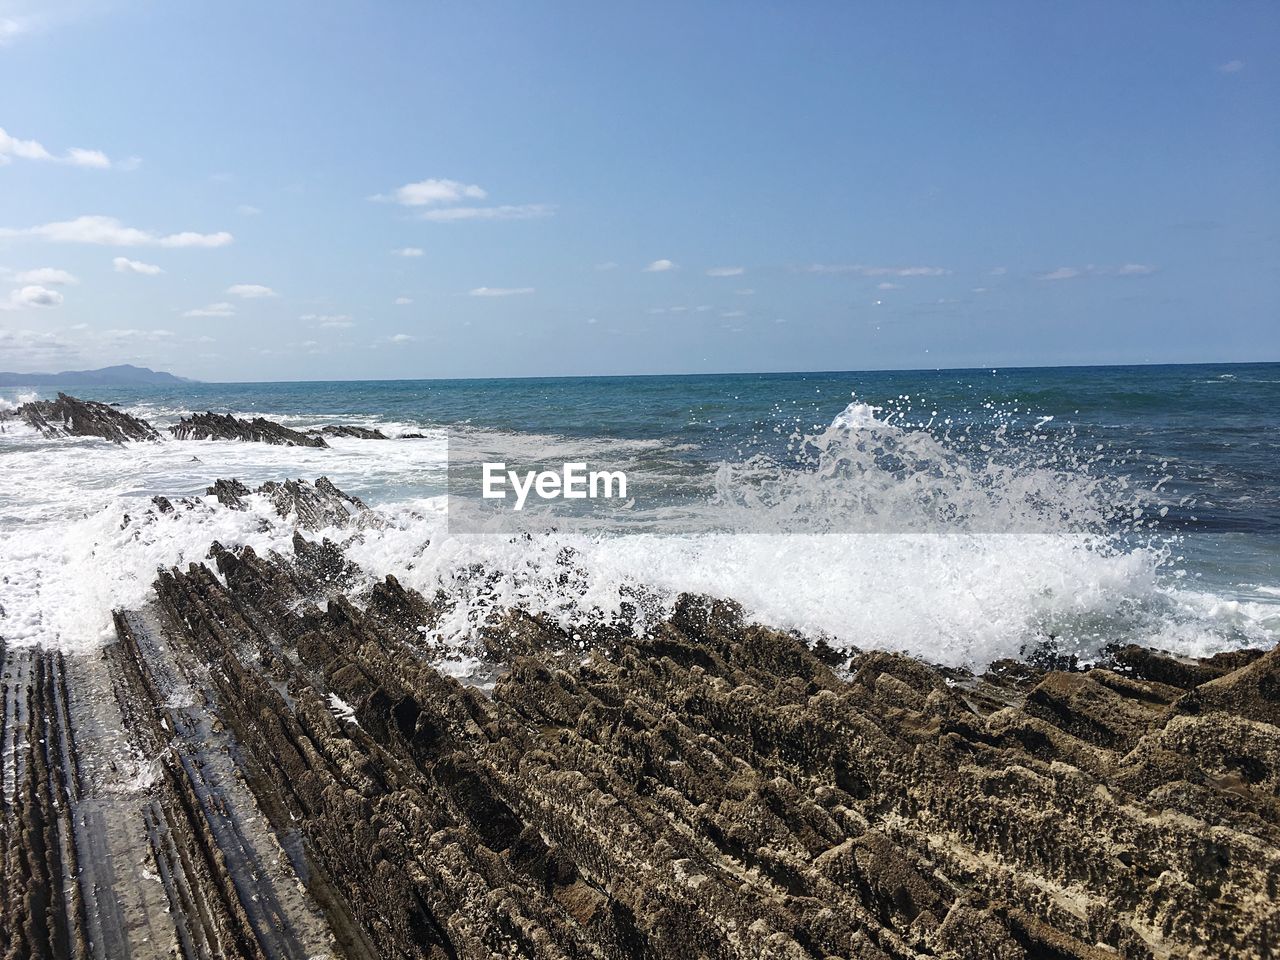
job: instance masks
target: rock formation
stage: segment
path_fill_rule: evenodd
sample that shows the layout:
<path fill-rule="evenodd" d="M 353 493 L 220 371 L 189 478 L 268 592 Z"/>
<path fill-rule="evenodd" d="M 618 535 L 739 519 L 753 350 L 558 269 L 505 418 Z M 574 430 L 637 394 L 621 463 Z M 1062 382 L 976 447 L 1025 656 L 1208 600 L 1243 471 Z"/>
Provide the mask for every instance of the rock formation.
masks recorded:
<path fill-rule="evenodd" d="M 319 432 L 326 436 L 362 439 L 370 439 L 385 440 L 389 438 L 378 429 L 347 425 L 327 425 Z"/>
<path fill-rule="evenodd" d="M 117 409 L 112 405 L 95 401 L 85 401 L 59 391 L 55 400 L 38 400 L 23 404 L 15 410 L 0 415 L 0 419 L 22 420 L 48 438 L 67 437 L 97 437 L 117 443 L 129 441 L 158 440 L 162 437 L 148 422 Z"/>
<path fill-rule="evenodd" d="M 295 431 L 272 421 L 259 417 L 249 420 L 241 419 L 229 414 L 218 414 L 207 412 L 182 419 L 168 429 L 176 439 L 217 440 L 236 440 L 248 442 L 259 442 L 289 446 L 324 447 L 328 446 L 322 437 Z"/>
<path fill-rule="evenodd" d="M 1192 662 L 1129 646 L 1088 670 L 1005 662 L 978 676 L 879 651 L 848 655 L 748 621 L 733 603 L 685 595 L 669 618 L 638 638 L 619 623 L 567 634 L 550 622 L 516 609 L 497 614 L 476 640 L 492 684 L 432 667 L 449 651 L 429 639 L 450 599 L 422 596 L 389 577 L 349 599 L 362 576 L 336 545 L 296 535 L 292 557 L 212 545 L 208 563 L 161 572 L 148 608 L 116 614 L 117 640 L 98 658 L 14 649 L 4 652 L 3 796 L 0 942 L 11 956 L 216 956 L 726 958 L 1263 958 L 1280 940 L 1280 650 L 1239 652 Z M 112 745 L 102 730 L 125 730 L 128 742 Z M 249 491 L 222 480 L 231 501 Z"/>
<path fill-rule="evenodd" d="M 350 524 L 361 527 L 378 526 L 383 521 L 359 499 L 339 489 L 326 477 L 321 476 L 314 484 L 304 480 L 269 481 L 253 491 L 237 479 L 219 479 L 205 491 L 207 495 L 215 496 L 220 504 L 231 509 L 246 509 L 244 498 L 252 493 L 262 494 L 268 498 L 280 517 L 293 519 L 298 526 L 313 531 L 329 527 L 344 527 Z"/>

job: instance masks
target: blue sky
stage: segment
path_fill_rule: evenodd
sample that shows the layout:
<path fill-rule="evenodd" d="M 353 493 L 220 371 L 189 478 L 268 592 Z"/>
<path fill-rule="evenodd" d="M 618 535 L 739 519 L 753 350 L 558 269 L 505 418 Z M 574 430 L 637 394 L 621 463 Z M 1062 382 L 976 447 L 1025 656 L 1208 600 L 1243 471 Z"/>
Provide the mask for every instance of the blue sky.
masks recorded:
<path fill-rule="evenodd" d="M 131 361 L 206 380 L 599 374 L 1280 359 L 1280 6 L 1270 3 L 415 3 L 0 0 L 0 370 L 47 370 Z"/>

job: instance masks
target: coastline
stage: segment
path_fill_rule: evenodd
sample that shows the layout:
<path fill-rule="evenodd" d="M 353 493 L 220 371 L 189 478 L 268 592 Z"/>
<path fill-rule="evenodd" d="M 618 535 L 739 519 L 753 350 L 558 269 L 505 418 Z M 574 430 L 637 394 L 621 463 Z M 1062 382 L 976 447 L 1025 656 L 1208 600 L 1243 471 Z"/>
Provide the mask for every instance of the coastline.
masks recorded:
<path fill-rule="evenodd" d="M 483 562 L 461 571 L 453 589 L 415 590 L 410 567 L 373 575 L 361 566 L 378 552 L 362 542 L 388 524 L 383 514 L 324 478 L 248 484 L 222 476 L 198 496 L 153 496 L 110 525 L 128 541 L 201 519 L 192 530 L 231 536 L 205 539 L 183 564 L 161 564 L 143 596 L 113 611 L 110 636 L 84 649 L 1 641 L 3 692 L 1 929 L 18 956 L 317 956 L 892 957 L 1262 957 L 1280 931 L 1280 912 L 1270 895 L 1280 871 L 1279 648 L 1227 650 L 1201 659 L 1115 642 L 1083 662 L 1048 643 L 973 670 L 900 653 L 843 646 L 755 621 L 731 598 L 684 592 L 646 621 L 642 590 L 574 625 L 507 603 Z M 168 429 L 209 451 L 277 448 L 318 458 L 344 442 L 387 451 L 401 441 L 353 424 L 294 429 L 262 418 L 191 415 Z M 55 445 L 89 436 L 115 458 L 156 447 L 159 431 L 121 408 L 63 396 L 6 414 Z M 553 577 L 564 603 L 584 605 L 582 557 L 562 550 Z M 442 625 L 464 604 L 483 613 L 465 650 L 442 640 Z M 272 529 L 269 549 L 238 542 L 240 531 Z"/>
<path fill-rule="evenodd" d="M 1134 647 L 1117 650 L 1106 667 L 1001 662 L 979 677 L 886 652 L 846 655 L 746 621 L 733 603 L 685 595 L 672 618 L 639 639 L 610 625 L 578 637 L 514 610 L 483 634 L 485 658 L 459 679 L 431 667 L 416 624 L 434 619 L 449 597 L 425 598 L 389 577 L 354 604 L 340 590 L 352 571 L 337 545 L 297 534 L 292 557 L 210 546 L 210 563 L 160 573 L 152 603 L 115 614 L 117 638 L 97 655 L 5 648 L 5 849 L 5 926 L 19 951 L 35 955 L 207 955 L 486 956 L 496 951 L 532 956 L 1112 956 L 1264 957 L 1280 918 L 1268 892 L 1280 867 L 1280 812 L 1275 801 L 1280 650 L 1242 652 L 1194 662 Z"/>

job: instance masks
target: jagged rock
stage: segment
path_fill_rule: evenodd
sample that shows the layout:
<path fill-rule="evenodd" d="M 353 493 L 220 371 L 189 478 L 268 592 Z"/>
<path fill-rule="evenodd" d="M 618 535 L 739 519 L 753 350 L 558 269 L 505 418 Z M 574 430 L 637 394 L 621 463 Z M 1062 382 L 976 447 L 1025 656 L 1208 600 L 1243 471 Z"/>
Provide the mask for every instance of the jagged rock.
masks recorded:
<path fill-rule="evenodd" d="M 252 493 L 264 495 L 269 499 L 279 516 L 286 519 L 292 517 L 299 526 L 309 530 L 317 530 L 329 527 L 344 527 L 350 524 L 365 527 L 379 525 L 382 521 L 363 501 L 338 489 L 328 478 L 321 476 L 313 484 L 305 480 L 269 481 L 252 491 L 238 479 L 220 479 L 206 489 L 206 494 L 215 496 L 222 505 L 235 510 L 246 509 L 244 498 Z"/>
<path fill-rule="evenodd" d="M 343 492 L 322 475 L 313 485 L 305 480 L 287 480 L 282 483 L 268 481 L 256 491 L 269 497 L 280 517 L 295 517 L 298 524 L 306 529 L 315 530 L 331 526 L 343 527 L 369 513 L 369 508 L 358 498 Z"/>
<path fill-rule="evenodd" d="M 327 425 L 319 432 L 327 436 L 342 437 L 362 439 L 377 439 L 384 440 L 389 438 L 378 429 L 347 425 Z"/>
<path fill-rule="evenodd" d="M 245 508 L 243 498 L 252 492 L 247 486 L 237 479 L 217 479 L 212 486 L 206 488 L 206 495 L 215 496 L 219 503 L 231 509 L 241 510 Z"/>
<path fill-rule="evenodd" d="M 9 418 L 21 419 L 49 438 L 77 436 L 97 437 L 117 443 L 161 439 L 160 434 L 146 421 L 123 412 L 106 403 L 82 400 L 60 392 L 55 400 L 43 400 L 27 402 L 8 414 Z"/>
<path fill-rule="evenodd" d="M 195 955 L 307 955 L 318 915 L 345 956 L 603 958 L 1053 958 L 1057 960 L 1272 957 L 1280 928 L 1280 731 L 1275 714 L 1277 651 L 1190 661 L 1130 650 L 1095 668 L 1004 662 L 983 675 L 941 670 L 898 653 L 813 651 L 796 636 L 752 623 L 734 603 L 689 595 L 640 637 L 606 623 L 570 636 L 547 619 L 516 609 L 494 615 L 479 648 L 505 660 L 488 693 L 433 669 L 431 635 L 450 598 L 425 598 L 390 576 L 353 600 L 341 591 L 361 579 L 338 545 L 296 535 L 292 558 L 213 545 L 211 562 L 161 572 L 149 612 L 116 616 L 119 639 L 106 653 L 125 720 L 92 725 L 128 729 L 136 754 L 161 760 L 142 829 L 130 831 L 117 810 L 111 834 L 150 843 L 168 905 L 138 935 L 176 928 L 206 944 Z M 108 834 L 76 781 L 76 715 L 55 661 L 33 661 L 40 694 L 25 694 L 33 673 L 6 660 L 6 742 L 15 745 L 21 804 L 0 807 L 5 911 L 0 938 L 31 954 L 61 955 L 114 908 L 116 890 L 95 863 L 94 847 Z M 279 839 L 278 876 L 263 869 L 270 836 Z"/>
<path fill-rule="evenodd" d="M 249 420 L 241 419 L 229 414 L 222 415 L 209 412 L 182 419 L 168 429 L 176 439 L 217 440 L 234 440 L 291 446 L 324 447 L 328 446 L 322 437 L 295 431 L 272 421 L 259 417 Z"/>

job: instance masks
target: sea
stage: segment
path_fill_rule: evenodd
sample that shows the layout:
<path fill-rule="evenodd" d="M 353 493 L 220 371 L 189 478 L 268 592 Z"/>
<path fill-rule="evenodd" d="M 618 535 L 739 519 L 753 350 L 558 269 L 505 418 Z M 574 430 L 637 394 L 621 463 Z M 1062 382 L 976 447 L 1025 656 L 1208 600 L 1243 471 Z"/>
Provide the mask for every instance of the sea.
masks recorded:
<path fill-rule="evenodd" d="M 626 613 L 626 628 L 643 632 L 668 613 L 682 591 L 733 599 L 754 620 L 844 649 L 905 651 L 934 663 L 980 669 L 997 659 L 1051 652 L 1091 661 L 1116 644 L 1139 643 L 1190 656 L 1275 644 L 1280 637 L 1280 363 L 565 378 L 245 383 L 62 387 L 78 397 L 117 404 L 162 429 L 203 410 L 267 418 L 299 431 L 342 423 L 380 429 L 389 441 L 332 437 L 326 449 L 195 439 L 117 445 L 95 439 L 46 439 L 9 420 L 0 434 L 0 637 L 4 642 L 89 651 L 112 638 L 111 611 L 146 604 L 158 569 L 206 562 L 211 542 L 288 554 L 294 525 L 257 496 L 246 511 L 193 509 L 158 515 L 151 498 L 213 500 L 205 491 L 219 477 L 248 483 L 325 476 L 378 511 L 383 524 L 316 532 L 341 544 L 364 573 L 352 596 L 388 574 L 430 596 L 446 595 L 449 613 L 430 630 L 461 658 L 494 612 L 517 606 L 559 622 L 568 634 Z M 517 465 L 580 461 L 628 475 L 628 498 L 600 517 L 532 514 L 519 525 L 463 523 L 462 492 L 451 488 L 451 464 L 467 458 Z M 34 385 L 0 389 L 0 410 L 56 392 Z"/>

